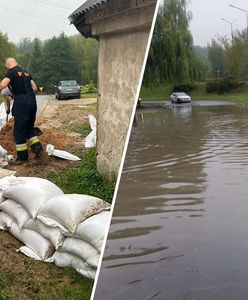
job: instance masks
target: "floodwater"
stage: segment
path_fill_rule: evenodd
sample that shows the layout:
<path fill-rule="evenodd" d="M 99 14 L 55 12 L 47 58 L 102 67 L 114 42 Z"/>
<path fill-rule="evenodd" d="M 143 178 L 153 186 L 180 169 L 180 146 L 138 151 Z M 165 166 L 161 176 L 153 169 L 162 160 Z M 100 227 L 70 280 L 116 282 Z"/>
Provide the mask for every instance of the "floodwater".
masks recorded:
<path fill-rule="evenodd" d="M 248 112 L 245 108 L 234 105 L 213 105 L 208 104 L 200 106 L 183 105 L 157 110 L 145 110 L 137 113 L 137 125 L 133 129 L 109 235 L 96 293 L 95 300 L 106 299 L 110 300 L 114 299 L 145 300 L 151 299 L 188 300 L 248 300 Z"/>

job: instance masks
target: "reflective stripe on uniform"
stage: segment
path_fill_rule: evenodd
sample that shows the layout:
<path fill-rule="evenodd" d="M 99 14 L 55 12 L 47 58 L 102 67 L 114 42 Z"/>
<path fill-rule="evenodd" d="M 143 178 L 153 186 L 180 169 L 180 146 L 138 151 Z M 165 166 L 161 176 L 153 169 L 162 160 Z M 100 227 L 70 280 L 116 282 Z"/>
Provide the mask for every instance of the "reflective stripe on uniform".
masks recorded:
<path fill-rule="evenodd" d="M 35 144 L 40 142 L 39 138 L 36 136 L 29 139 L 29 145 L 31 145 L 31 146 Z"/>
<path fill-rule="evenodd" d="M 24 151 L 28 150 L 28 148 L 27 144 L 20 144 L 16 145 L 16 150 L 19 151 Z"/>

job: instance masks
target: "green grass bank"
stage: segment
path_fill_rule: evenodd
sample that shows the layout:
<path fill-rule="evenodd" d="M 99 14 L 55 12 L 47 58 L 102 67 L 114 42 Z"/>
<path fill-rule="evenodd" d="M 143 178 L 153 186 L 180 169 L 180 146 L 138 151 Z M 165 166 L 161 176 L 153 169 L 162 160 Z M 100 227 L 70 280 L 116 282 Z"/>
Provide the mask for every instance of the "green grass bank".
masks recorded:
<path fill-rule="evenodd" d="M 235 101 L 248 105 L 248 87 L 246 84 L 246 87 L 242 89 L 236 90 L 233 91 L 225 94 L 209 93 L 206 92 L 206 87 L 204 83 L 200 83 L 196 85 L 195 89 L 188 93 L 192 98 L 192 100 L 228 100 Z M 141 97 L 143 101 L 160 101 L 169 100 L 172 89 L 172 86 L 168 85 L 163 85 L 165 86 L 159 85 L 161 86 L 150 88 L 142 87 L 140 97 Z"/>

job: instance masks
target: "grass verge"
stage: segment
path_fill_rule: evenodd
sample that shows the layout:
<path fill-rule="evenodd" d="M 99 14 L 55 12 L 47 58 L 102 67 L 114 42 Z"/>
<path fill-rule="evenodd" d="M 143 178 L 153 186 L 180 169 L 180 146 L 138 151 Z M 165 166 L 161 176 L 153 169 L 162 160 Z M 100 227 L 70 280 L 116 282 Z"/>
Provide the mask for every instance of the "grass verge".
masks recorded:
<path fill-rule="evenodd" d="M 97 94 L 93 93 L 81 93 L 81 98 L 85 99 L 86 98 L 97 98 Z"/>
<path fill-rule="evenodd" d="M 205 84 L 204 83 L 201 83 L 197 84 L 195 89 L 189 93 L 193 100 L 229 100 L 239 102 L 248 105 L 248 90 L 236 91 L 231 92 L 224 95 L 217 94 L 213 93 L 207 93 L 205 88 Z M 151 88 L 148 88 L 142 87 L 141 92 L 141 97 L 143 101 L 152 101 L 169 100 L 172 89 L 172 86 L 168 85 L 164 86 L 160 86 Z"/>
<path fill-rule="evenodd" d="M 97 171 L 96 160 L 96 151 L 94 147 L 85 151 L 79 166 L 68 170 L 67 172 L 51 174 L 48 178 L 50 180 L 60 187 L 65 193 L 72 193 L 85 194 L 93 196 L 98 197 L 111 203 L 115 187 L 114 183 L 110 182 L 106 179 Z"/>

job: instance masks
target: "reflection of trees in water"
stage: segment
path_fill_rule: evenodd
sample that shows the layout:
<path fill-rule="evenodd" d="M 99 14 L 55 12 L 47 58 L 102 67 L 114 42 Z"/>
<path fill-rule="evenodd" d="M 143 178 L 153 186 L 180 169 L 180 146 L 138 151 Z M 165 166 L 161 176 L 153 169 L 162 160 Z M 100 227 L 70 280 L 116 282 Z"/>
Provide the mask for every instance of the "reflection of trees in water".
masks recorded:
<path fill-rule="evenodd" d="M 138 113 L 136 117 L 137 127 L 133 128 L 122 178 L 114 212 L 114 216 L 131 216 L 164 212 L 176 214 L 184 211 L 189 215 L 198 213 L 200 215 L 202 214 L 203 194 L 205 186 L 205 179 L 206 175 L 203 171 L 204 163 L 202 159 L 198 159 L 204 145 L 208 131 L 207 124 L 207 120 L 208 114 L 200 113 L 199 109 L 194 109 L 190 106 L 175 107 L 173 110 L 162 110 L 155 112 Z M 176 183 L 176 186 L 163 185 Z"/>

